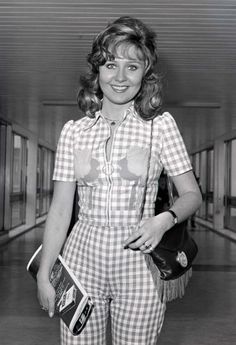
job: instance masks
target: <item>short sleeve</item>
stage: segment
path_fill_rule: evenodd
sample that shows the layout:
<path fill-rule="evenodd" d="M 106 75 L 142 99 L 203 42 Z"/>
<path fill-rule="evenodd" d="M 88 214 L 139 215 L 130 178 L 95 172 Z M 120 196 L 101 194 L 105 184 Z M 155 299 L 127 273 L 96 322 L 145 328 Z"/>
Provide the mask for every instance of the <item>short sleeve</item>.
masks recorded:
<path fill-rule="evenodd" d="M 169 112 L 165 112 L 162 116 L 161 114 L 162 139 L 161 160 L 164 167 L 169 176 L 176 176 L 188 171 L 192 169 L 192 168 L 188 154 L 182 137 L 175 121 Z"/>
<path fill-rule="evenodd" d="M 74 138 L 73 131 L 74 121 L 70 119 L 64 126 L 61 132 L 57 147 L 56 155 L 55 160 L 55 164 L 53 176 L 53 180 L 61 181 L 66 182 L 75 182 L 74 167 L 74 161 L 73 136 Z"/>

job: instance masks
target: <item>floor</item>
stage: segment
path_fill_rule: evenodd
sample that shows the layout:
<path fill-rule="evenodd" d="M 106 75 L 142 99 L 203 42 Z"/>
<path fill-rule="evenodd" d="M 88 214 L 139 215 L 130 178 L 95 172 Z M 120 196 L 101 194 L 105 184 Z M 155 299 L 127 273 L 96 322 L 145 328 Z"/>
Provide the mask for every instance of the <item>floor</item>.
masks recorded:
<path fill-rule="evenodd" d="M 199 253 L 194 266 L 194 273 L 185 295 L 182 299 L 169 303 L 163 329 L 157 345 L 229 345 L 236 344 L 236 243 L 209 230 L 199 226 L 192 233 L 199 246 Z M 59 326 L 58 319 L 49 319 L 44 312 L 40 310 L 36 297 L 36 285 L 26 270 L 27 262 L 31 255 L 41 242 L 43 226 L 36 228 L 12 241 L 7 245 L 0 248 L 0 345 L 59 345 Z M 112 341 L 108 340 L 109 345 Z"/>

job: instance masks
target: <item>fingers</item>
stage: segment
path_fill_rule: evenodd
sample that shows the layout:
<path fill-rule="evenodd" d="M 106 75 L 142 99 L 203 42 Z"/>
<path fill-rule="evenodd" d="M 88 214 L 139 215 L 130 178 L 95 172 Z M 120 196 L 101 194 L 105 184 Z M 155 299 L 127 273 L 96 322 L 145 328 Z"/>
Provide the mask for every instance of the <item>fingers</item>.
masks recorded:
<path fill-rule="evenodd" d="M 54 314 L 54 310 L 55 306 L 54 306 L 55 304 L 54 299 L 52 299 L 48 301 L 48 313 L 49 317 L 50 317 L 52 318 Z"/>
<path fill-rule="evenodd" d="M 130 244 L 128 247 L 129 248 L 133 250 L 137 250 L 137 249 L 142 251 L 142 252 L 146 254 L 147 253 L 151 253 L 154 249 L 153 245 L 147 241 L 143 241 L 142 238 L 141 239 L 135 242 Z"/>
<path fill-rule="evenodd" d="M 139 248 L 139 247 L 143 242 L 141 241 L 141 237 L 142 235 L 139 227 L 134 233 L 132 233 L 124 243 L 124 249 L 131 248 L 131 249 L 135 249 Z"/>
<path fill-rule="evenodd" d="M 49 306 L 41 305 L 41 309 L 46 312 L 48 312 L 49 317 L 50 317 L 52 318 L 54 314 L 54 302 L 49 303 L 51 302 L 49 301 L 47 305 Z"/>
<path fill-rule="evenodd" d="M 38 292 L 38 297 L 40 305 L 42 310 L 48 312 L 49 317 L 53 317 L 54 313 L 55 303 L 55 293 L 54 289 L 50 286 L 48 290 L 45 289 L 43 293 Z M 47 292 L 45 295 L 45 291 Z"/>
<path fill-rule="evenodd" d="M 129 249 L 135 250 L 139 249 L 140 250 L 144 253 L 150 253 L 153 249 L 152 243 L 151 239 L 148 239 L 147 237 L 148 235 L 144 233 L 142 233 L 142 231 L 140 228 L 132 234 L 131 235 L 125 242 L 124 245 L 124 249 L 131 248 Z"/>

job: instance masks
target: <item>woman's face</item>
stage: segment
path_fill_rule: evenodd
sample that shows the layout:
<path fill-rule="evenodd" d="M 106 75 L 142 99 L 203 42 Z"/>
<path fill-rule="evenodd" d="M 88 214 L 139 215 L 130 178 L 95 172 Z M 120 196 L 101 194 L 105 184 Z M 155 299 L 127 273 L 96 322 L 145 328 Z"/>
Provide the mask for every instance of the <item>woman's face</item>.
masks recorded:
<path fill-rule="evenodd" d="M 139 55 L 135 46 L 129 46 L 125 48 L 120 45 L 116 51 L 115 60 L 107 61 L 104 65 L 99 67 L 99 79 L 100 87 L 103 93 L 103 102 L 107 102 L 113 104 L 120 105 L 130 104 L 140 89 L 145 69 L 145 65 L 144 61 L 140 59 Z"/>

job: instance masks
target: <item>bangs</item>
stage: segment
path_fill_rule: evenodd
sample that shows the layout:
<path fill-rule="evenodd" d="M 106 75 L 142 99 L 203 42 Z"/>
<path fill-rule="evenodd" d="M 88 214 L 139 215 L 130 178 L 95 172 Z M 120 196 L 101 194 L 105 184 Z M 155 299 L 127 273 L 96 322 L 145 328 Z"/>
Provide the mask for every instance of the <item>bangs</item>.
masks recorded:
<path fill-rule="evenodd" d="M 137 46 L 138 45 L 129 41 L 120 40 L 116 40 L 115 42 L 110 43 L 106 53 L 105 59 L 108 60 L 113 60 L 116 58 L 124 58 L 130 60 L 135 60 L 144 61 L 146 60 L 143 53 L 141 48 Z"/>

